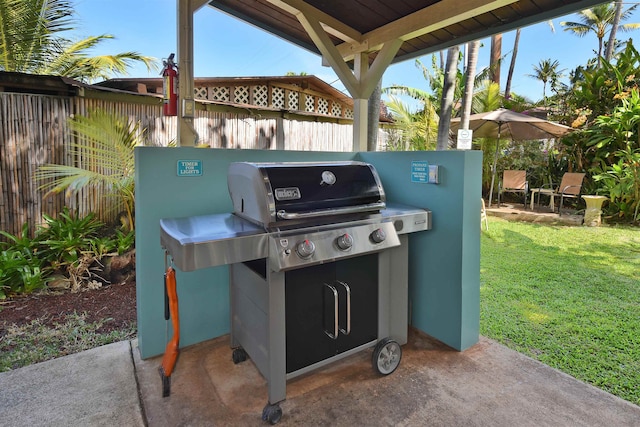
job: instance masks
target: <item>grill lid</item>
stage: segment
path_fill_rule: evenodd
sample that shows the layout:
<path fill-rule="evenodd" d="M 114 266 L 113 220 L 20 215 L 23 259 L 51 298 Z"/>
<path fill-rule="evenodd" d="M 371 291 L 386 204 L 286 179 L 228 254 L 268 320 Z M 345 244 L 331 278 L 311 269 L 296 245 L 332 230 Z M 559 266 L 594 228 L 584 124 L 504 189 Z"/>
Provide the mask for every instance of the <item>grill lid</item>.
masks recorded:
<path fill-rule="evenodd" d="M 345 214 L 378 212 L 385 207 L 385 194 L 377 172 L 373 166 L 364 162 L 347 161 L 349 162 L 261 163 L 238 162 L 230 164 L 228 172 L 228 186 L 235 214 L 269 228 L 281 221 L 301 220 Z"/>

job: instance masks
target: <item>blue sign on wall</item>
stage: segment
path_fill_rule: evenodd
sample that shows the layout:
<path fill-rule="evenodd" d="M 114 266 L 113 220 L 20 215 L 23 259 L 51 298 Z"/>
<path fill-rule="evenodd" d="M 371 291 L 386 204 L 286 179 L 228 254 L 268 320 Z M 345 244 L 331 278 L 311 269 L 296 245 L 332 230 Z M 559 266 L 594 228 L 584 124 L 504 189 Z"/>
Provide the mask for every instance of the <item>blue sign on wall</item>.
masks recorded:
<path fill-rule="evenodd" d="M 428 162 L 420 161 L 411 161 L 411 182 L 424 183 L 429 183 L 429 166 Z"/>
<path fill-rule="evenodd" d="M 177 160 L 177 175 L 181 177 L 192 176 L 202 176 L 202 160 Z"/>
<path fill-rule="evenodd" d="M 412 161 L 411 168 L 411 182 L 422 183 L 439 184 L 439 169 L 438 165 L 430 165 L 429 163 L 422 161 Z"/>

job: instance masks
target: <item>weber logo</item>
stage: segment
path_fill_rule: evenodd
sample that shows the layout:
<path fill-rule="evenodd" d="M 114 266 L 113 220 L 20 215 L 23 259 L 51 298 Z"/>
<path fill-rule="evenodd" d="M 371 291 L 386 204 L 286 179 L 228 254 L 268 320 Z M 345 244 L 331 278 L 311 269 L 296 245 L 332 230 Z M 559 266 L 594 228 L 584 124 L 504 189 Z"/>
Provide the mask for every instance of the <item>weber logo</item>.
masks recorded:
<path fill-rule="evenodd" d="M 275 189 L 275 196 L 276 200 L 280 201 L 293 200 L 300 199 L 301 197 L 300 191 L 298 187 L 290 187 L 288 188 L 279 188 Z"/>

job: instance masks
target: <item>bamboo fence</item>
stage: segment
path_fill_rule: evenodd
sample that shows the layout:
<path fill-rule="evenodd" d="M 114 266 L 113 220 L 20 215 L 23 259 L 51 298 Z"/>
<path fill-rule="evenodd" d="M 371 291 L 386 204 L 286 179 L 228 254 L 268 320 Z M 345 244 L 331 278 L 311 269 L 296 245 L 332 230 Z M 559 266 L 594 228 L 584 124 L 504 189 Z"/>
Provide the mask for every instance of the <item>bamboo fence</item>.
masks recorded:
<path fill-rule="evenodd" d="M 21 233 L 22 225 L 27 223 L 30 235 L 43 223 L 43 214 L 55 217 L 66 206 L 73 213 L 82 217 L 93 211 L 105 223 L 116 223 L 123 208 L 119 201 L 111 197 L 105 197 L 104 192 L 96 188 L 85 188 L 77 192 L 45 195 L 39 188 L 43 183 L 34 180 L 34 172 L 43 164 L 59 164 L 86 167 L 89 159 L 81 153 L 76 153 L 70 147 L 74 137 L 68 128 L 67 121 L 73 115 L 86 115 L 97 108 L 112 111 L 129 118 L 132 123 L 139 122 L 145 145 L 166 146 L 176 139 L 177 127 L 176 117 L 162 117 L 162 106 L 158 100 L 133 95 L 124 102 L 121 94 L 117 100 L 78 96 L 70 97 L 0 92 L 0 229 L 15 235 Z M 285 118 L 268 112 L 262 115 L 248 110 L 213 111 L 206 108 L 196 110 L 194 126 L 199 135 L 198 144 L 216 148 L 310 150 L 325 151 L 352 151 L 352 124 L 343 122 L 319 121 L 302 117 Z M 385 133 L 380 131 L 379 145 L 384 147 Z"/>

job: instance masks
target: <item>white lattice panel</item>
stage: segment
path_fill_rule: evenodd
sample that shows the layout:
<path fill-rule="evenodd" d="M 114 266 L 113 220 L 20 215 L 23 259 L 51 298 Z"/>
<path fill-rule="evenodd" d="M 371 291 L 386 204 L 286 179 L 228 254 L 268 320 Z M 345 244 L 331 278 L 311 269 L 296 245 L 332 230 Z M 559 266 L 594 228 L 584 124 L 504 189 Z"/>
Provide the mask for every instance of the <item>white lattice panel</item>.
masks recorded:
<path fill-rule="evenodd" d="M 307 96 L 305 99 L 305 111 L 310 112 L 314 112 L 315 110 L 315 97 L 311 96 Z"/>
<path fill-rule="evenodd" d="M 197 99 L 207 99 L 207 87 L 195 87 L 194 90 L 194 97 Z"/>
<path fill-rule="evenodd" d="M 260 106 L 268 106 L 268 86 L 265 85 L 253 86 L 253 104 Z"/>
<path fill-rule="evenodd" d="M 244 104 L 249 104 L 249 86 L 238 86 L 234 88 L 234 101 L 235 103 Z"/>
<path fill-rule="evenodd" d="M 208 99 L 214 101 L 223 101 L 230 102 L 230 92 L 229 87 L 209 87 L 208 89 L 209 95 Z"/>
<path fill-rule="evenodd" d="M 288 99 L 289 106 L 288 109 L 293 110 L 298 110 L 299 108 L 299 104 L 298 93 L 296 92 L 289 92 Z"/>
<path fill-rule="evenodd" d="M 327 115 L 329 112 L 329 105 L 328 100 L 323 98 L 319 98 L 318 101 L 318 113 Z"/>
<path fill-rule="evenodd" d="M 353 110 L 349 109 L 345 109 L 345 117 L 351 119 L 353 119 L 354 115 L 353 114 Z"/>
<path fill-rule="evenodd" d="M 341 117 L 342 115 L 342 108 L 340 104 L 334 102 L 332 105 L 331 110 L 331 115 L 334 116 Z"/>
<path fill-rule="evenodd" d="M 276 108 L 280 108 L 284 109 L 286 108 L 285 101 L 285 89 L 276 87 L 272 89 L 272 106 Z"/>

